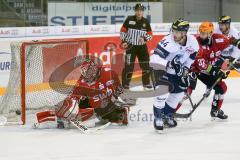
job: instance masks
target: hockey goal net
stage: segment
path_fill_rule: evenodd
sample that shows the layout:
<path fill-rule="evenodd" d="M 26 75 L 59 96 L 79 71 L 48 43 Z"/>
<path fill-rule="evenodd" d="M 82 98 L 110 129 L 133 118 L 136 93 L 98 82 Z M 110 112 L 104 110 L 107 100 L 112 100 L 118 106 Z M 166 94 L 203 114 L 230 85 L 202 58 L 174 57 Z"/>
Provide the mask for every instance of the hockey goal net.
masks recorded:
<path fill-rule="evenodd" d="M 7 119 L 7 124 L 25 124 L 28 117 L 37 111 L 52 107 L 63 100 L 68 96 L 77 80 L 79 77 L 79 72 L 76 65 L 81 57 L 88 54 L 88 41 L 81 39 L 70 39 L 66 40 L 59 39 L 55 40 L 47 40 L 31 42 L 17 42 L 11 43 L 11 67 L 8 85 L 1 99 L 0 106 L 0 116 Z"/>

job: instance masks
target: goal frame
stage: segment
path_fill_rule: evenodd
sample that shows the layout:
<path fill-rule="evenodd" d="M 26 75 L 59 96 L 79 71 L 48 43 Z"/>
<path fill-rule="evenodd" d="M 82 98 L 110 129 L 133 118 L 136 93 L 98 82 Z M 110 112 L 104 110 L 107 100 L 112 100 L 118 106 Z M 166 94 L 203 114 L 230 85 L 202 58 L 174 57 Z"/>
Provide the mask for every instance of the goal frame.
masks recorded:
<path fill-rule="evenodd" d="M 69 43 L 79 42 L 81 41 L 86 43 L 86 55 L 90 54 L 89 53 L 89 41 L 85 39 L 79 38 L 75 38 L 73 39 L 44 39 L 46 40 L 28 42 L 24 42 L 21 44 L 20 53 L 20 89 L 21 99 L 20 97 L 21 109 L 21 117 L 22 125 L 25 125 L 26 123 L 26 78 L 25 80 L 26 72 L 26 57 L 25 53 L 27 45 L 48 44 L 52 44 Z"/>

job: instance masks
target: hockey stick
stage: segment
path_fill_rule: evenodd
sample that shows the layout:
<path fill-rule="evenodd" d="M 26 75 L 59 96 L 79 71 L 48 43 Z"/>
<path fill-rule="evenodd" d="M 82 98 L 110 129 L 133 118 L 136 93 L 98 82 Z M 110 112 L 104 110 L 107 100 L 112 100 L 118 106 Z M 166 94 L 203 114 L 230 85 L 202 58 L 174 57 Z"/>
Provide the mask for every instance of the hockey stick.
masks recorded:
<path fill-rule="evenodd" d="M 100 130 L 104 129 L 110 125 L 111 125 L 111 122 L 108 122 L 101 126 L 92 128 L 88 128 L 88 127 L 82 124 L 82 122 L 76 119 L 74 120 L 70 120 L 70 123 L 78 129 L 81 133 L 86 134 L 93 133 Z"/>
<path fill-rule="evenodd" d="M 202 97 L 197 103 L 193 105 L 192 100 L 189 95 L 188 99 L 189 98 L 191 99 L 189 99 L 193 109 L 188 113 L 184 114 L 177 113 L 176 112 L 174 116 L 177 118 L 189 118 L 192 114 L 198 107 L 202 102 L 203 100 L 209 96 L 212 90 L 222 79 L 222 77 L 219 77 L 211 87 L 212 88 L 207 89 L 205 93 L 204 93 Z"/>
<path fill-rule="evenodd" d="M 191 97 L 187 92 L 187 95 L 186 95 L 189 100 L 192 107 L 193 109 L 194 107 L 194 105 Z"/>

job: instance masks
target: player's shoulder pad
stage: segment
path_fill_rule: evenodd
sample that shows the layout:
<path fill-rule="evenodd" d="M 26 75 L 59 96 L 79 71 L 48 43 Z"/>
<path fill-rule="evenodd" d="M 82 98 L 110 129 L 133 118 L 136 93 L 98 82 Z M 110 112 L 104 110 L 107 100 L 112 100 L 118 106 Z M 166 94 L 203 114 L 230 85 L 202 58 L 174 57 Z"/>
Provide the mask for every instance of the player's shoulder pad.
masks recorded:
<path fill-rule="evenodd" d="M 168 35 L 166 36 L 159 42 L 157 47 L 165 50 L 170 53 L 177 52 L 178 50 L 177 44 L 176 46 L 174 41 L 175 40 L 173 40 L 171 35 Z"/>
<path fill-rule="evenodd" d="M 229 41 L 227 37 L 225 35 L 216 33 L 212 33 L 214 34 L 212 36 L 214 42 L 215 40 L 216 44 L 222 43 L 226 43 L 225 42 Z"/>
<path fill-rule="evenodd" d="M 187 45 L 188 45 L 195 51 L 193 52 L 198 52 L 199 48 L 199 44 L 196 37 L 193 35 L 187 35 Z"/>
<path fill-rule="evenodd" d="M 237 39 L 239 39 L 240 37 L 240 32 L 233 26 L 231 26 L 230 31 L 230 35 Z"/>

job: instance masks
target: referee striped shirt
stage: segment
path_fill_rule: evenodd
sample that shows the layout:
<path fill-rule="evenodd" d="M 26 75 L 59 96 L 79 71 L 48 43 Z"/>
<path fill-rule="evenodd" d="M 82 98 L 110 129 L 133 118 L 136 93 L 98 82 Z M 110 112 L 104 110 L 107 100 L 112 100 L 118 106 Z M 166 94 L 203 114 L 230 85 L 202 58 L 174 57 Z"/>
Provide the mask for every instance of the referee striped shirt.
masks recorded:
<path fill-rule="evenodd" d="M 146 41 L 148 41 L 152 39 L 152 30 L 150 24 L 146 18 L 142 17 L 142 19 L 141 20 L 137 20 L 136 16 L 129 16 L 125 21 L 121 28 L 120 35 L 121 40 L 125 42 L 129 43 L 133 45 L 142 45 L 146 44 Z M 143 38 L 144 40 L 144 42 L 139 41 L 140 38 Z"/>

